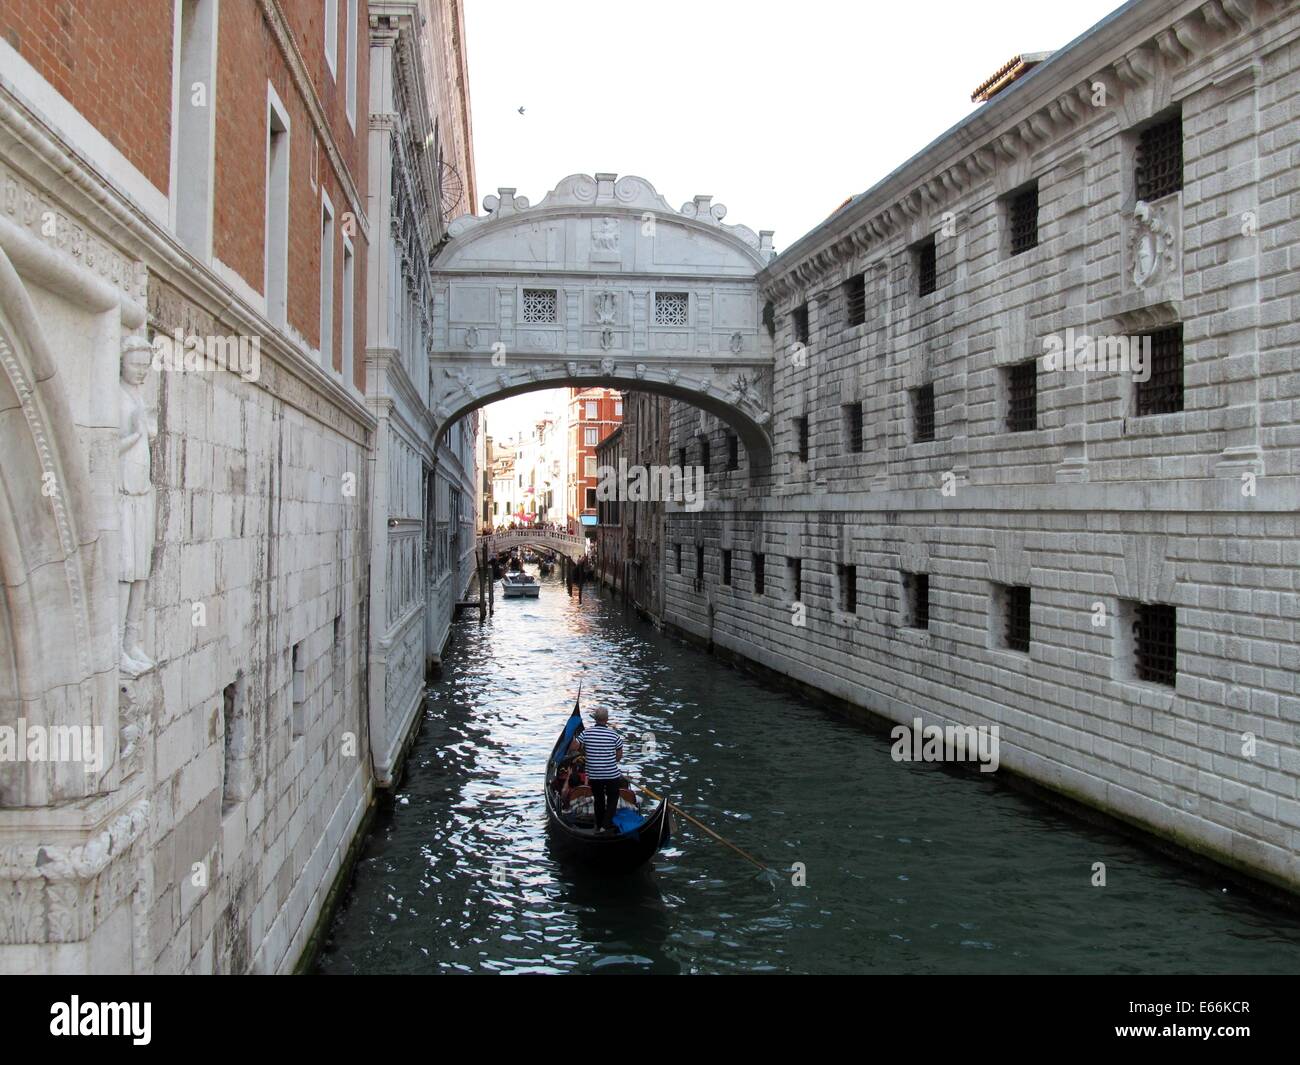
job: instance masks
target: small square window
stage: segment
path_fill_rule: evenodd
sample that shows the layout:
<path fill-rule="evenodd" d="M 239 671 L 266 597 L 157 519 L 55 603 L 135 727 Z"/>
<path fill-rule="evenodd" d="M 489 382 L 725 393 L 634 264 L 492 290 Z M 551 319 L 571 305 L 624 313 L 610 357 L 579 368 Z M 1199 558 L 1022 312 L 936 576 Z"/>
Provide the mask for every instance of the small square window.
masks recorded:
<path fill-rule="evenodd" d="M 925 296 L 934 293 L 937 287 L 937 251 L 935 237 L 932 235 L 916 247 L 916 256 L 918 283 L 918 295 Z"/>
<path fill-rule="evenodd" d="M 1172 605 L 1135 603 L 1132 610 L 1135 665 L 1138 679 L 1171 687 L 1175 685 L 1177 672 L 1177 633 L 1176 608 Z"/>
<path fill-rule="evenodd" d="M 845 320 L 846 326 L 851 327 L 865 324 L 865 280 L 863 275 L 857 275 L 844 282 L 842 289 L 845 305 Z"/>
<path fill-rule="evenodd" d="M 856 613 L 857 601 L 857 565 L 841 565 L 839 569 L 840 587 L 840 604 L 841 610 L 847 613 Z"/>
<path fill-rule="evenodd" d="M 1007 415 L 1007 430 L 1013 432 L 1031 431 L 1037 429 L 1037 360 L 1028 360 L 1007 369 L 1008 400 Z"/>
<path fill-rule="evenodd" d="M 1011 196 L 1009 203 L 1009 212 L 1011 243 L 1010 251 L 1013 257 L 1038 246 L 1038 185 L 1036 181 Z"/>
<path fill-rule="evenodd" d="M 852 403 L 843 406 L 844 430 L 847 451 L 853 453 L 861 453 L 864 449 L 863 408 L 861 403 Z"/>
<path fill-rule="evenodd" d="M 1131 342 L 1142 345 L 1144 356 L 1150 371 L 1146 381 L 1136 381 L 1136 416 L 1179 412 L 1184 409 L 1184 388 L 1183 373 L 1184 363 L 1183 328 L 1182 323 L 1133 338 Z"/>
<path fill-rule="evenodd" d="M 1024 653 L 1029 653 L 1031 634 L 1031 589 L 1026 586 L 1005 586 L 1000 590 L 1003 597 L 1004 631 L 1005 646 L 1009 649 Z"/>
<path fill-rule="evenodd" d="M 557 292 L 553 289 L 523 289 L 522 322 L 526 324 L 545 324 L 557 322 Z"/>
<path fill-rule="evenodd" d="M 928 630 L 930 618 L 929 574 L 920 573 L 905 573 L 903 575 L 904 592 L 906 604 L 907 622 L 908 627 Z"/>
<path fill-rule="evenodd" d="M 810 332 L 808 305 L 805 303 L 795 309 L 792 313 L 793 332 L 795 343 L 808 344 Z"/>
<path fill-rule="evenodd" d="M 656 292 L 655 297 L 655 326 L 683 326 L 688 324 L 688 306 L 689 298 L 687 293 L 677 292 Z"/>
<path fill-rule="evenodd" d="M 1183 186 L 1183 135 L 1180 115 L 1176 115 L 1149 126 L 1139 134 L 1135 158 L 1135 193 L 1138 200 L 1151 201 L 1181 190 Z"/>
<path fill-rule="evenodd" d="M 934 385 L 931 383 L 912 390 L 914 442 L 928 442 L 935 440 L 935 398 Z"/>

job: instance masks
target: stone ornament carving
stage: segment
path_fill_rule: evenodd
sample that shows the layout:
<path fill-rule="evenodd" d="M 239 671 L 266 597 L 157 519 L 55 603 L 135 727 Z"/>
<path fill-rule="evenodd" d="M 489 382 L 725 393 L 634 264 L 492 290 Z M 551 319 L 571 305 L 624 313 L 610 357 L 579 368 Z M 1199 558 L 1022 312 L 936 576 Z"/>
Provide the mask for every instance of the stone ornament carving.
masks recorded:
<path fill-rule="evenodd" d="M 600 363 L 600 367 L 601 371 L 604 376 L 613 376 L 615 371 L 616 364 L 613 358 L 605 358 Z"/>
<path fill-rule="evenodd" d="M 617 303 L 617 295 L 612 292 L 601 292 L 594 297 L 593 307 L 598 325 L 611 325 L 616 323 Z"/>
<path fill-rule="evenodd" d="M 479 346 L 480 340 L 478 328 L 472 327 L 465 333 L 465 347 L 471 349 Z"/>
<path fill-rule="evenodd" d="M 1171 274 L 1174 266 L 1174 230 L 1164 219 L 1162 209 L 1155 208 L 1143 201 L 1138 201 L 1134 206 L 1129 239 L 1132 267 L 1131 279 L 1139 289 L 1162 279 L 1162 275 Z"/>
<path fill-rule="evenodd" d="M 120 365 L 119 429 L 119 581 L 124 585 L 120 671 L 133 679 L 147 672 L 156 665 L 141 646 L 144 604 L 150 574 L 154 534 L 156 497 L 151 480 L 151 443 L 157 434 L 156 420 L 145 407 L 143 386 L 150 373 L 153 356 L 152 347 L 144 336 L 132 335 L 123 341 Z"/>
<path fill-rule="evenodd" d="M 616 219 L 606 218 L 592 222 L 591 241 L 591 260 L 596 261 L 617 261 L 620 257 L 620 235 L 619 224 Z"/>
<path fill-rule="evenodd" d="M 535 206 L 511 188 L 499 188 L 497 195 L 486 196 L 483 201 L 485 216 L 461 215 L 448 224 L 448 234 L 454 239 L 477 227 L 517 213 L 567 207 L 601 205 L 632 209 L 663 218 L 685 218 L 723 231 L 752 248 L 766 261 L 773 253 L 771 232 L 759 234 L 744 225 L 725 225 L 726 206 L 712 203 L 712 196 L 698 195 L 676 212 L 646 179 L 631 175 L 620 178 L 613 174 L 588 175 L 576 174 L 565 178 Z M 597 261 L 619 258 L 619 222 L 614 219 L 600 219 L 592 224 L 591 255 Z"/>
<path fill-rule="evenodd" d="M 737 331 L 732 334 L 730 338 L 730 350 L 735 354 L 742 354 L 744 346 L 744 339 L 741 333 Z"/>
<path fill-rule="evenodd" d="M 606 328 L 601 330 L 600 338 L 600 342 L 602 349 L 607 351 L 612 349 L 614 345 L 614 333 L 612 329 Z"/>

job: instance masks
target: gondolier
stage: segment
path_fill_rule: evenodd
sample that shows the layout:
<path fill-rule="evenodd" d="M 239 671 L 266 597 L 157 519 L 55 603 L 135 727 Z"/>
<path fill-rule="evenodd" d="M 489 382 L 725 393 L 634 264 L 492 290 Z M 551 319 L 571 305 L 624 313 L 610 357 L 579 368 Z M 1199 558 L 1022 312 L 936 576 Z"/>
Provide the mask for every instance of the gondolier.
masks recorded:
<path fill-rule="evenodd" d="M 613 832 L 613 816 L 618 808 L 620 782 L 623 775 L 619 761 L 624 749 L 624 740 L 608 723 L 608 711 L 598 707 L 591 713 L 595 724 L 577 735 L 571 745 L 571 752 L 576 753 L 580 750 L 584 756 L 587 779 L 592 791 L 597 832 Z"/>

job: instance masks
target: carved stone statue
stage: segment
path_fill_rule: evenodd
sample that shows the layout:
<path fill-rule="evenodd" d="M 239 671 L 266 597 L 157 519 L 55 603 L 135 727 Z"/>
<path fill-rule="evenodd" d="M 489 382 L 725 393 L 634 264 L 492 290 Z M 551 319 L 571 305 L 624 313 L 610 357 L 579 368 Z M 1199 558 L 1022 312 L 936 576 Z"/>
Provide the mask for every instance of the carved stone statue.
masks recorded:
<path fill-rule="evenodd" d="M 120 671 L 128 676 L 137 677 L 153 668 L 155 664 L 141 647 L 144 601 L 151 565 L 155 519 L 155 495 L 150 475 L 151 442 L 157 433 L 156 421 L 146 408 L 142 387 L 150 372 L 153 355 L 152 347 L 143 336 L 134 335 L 124 339 L 120 366 L 119 445 L 120 580 L 124 585 Z"/>

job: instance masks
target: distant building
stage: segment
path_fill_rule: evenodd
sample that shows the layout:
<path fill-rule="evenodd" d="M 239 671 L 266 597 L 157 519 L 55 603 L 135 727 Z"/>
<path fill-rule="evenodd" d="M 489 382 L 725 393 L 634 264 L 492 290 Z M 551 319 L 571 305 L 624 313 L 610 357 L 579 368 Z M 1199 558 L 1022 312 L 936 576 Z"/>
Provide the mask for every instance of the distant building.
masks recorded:
<path fill-rule="evenodd" d="M 623 416 L 623 401 L 621 392 L 609 387 L 570 388 L 569 415 L 569 454 L 568 517 L 572 528 L 584 528 L 592 539 L 598 522 L 596 491 L 598 480 L 597 446 L 621 423 Z"/>

